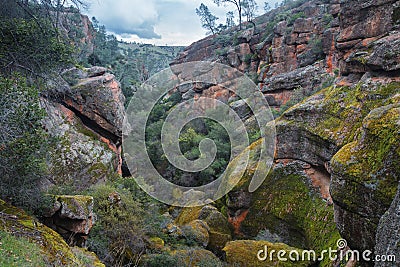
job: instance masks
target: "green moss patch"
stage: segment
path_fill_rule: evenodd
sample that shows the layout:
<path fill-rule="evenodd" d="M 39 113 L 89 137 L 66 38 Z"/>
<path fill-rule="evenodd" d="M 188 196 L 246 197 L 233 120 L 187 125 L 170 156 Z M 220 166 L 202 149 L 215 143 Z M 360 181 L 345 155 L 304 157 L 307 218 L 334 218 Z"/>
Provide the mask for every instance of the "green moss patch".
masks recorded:
<path fill-rule="evenodd" d="M 17 266 L 15 267 L 23 266 L 44 266 L 45 262 L 40 248 L 38 245 L 31 242 L 28 239 L 14 236 L 6 232 L 0 231 L 0 266 Z"/>
<path fill-rule="evenodd" d="M 303 251 L 300 249 L 296 248 L 280 243 L 275 243 L 275 244 L 265 241 L 243 240 L 234 241 L 228 242 L 224 249 L 226 260 L 229 266 L 238 266 L 245 267 L 250 266 L 254 267 L 275 266 L 309 266 L 310 262 L 308 261 L 295 261 L 290 260 L 290 255 L 292 259 L 300 259 Z M 278 251 L 284 251 L 285 255 L 281 255 L 282 260 L 278 260 Z M 267 255 L 265 255 L 265 251 L 267 251 Z M 264 256 L 266 260 L 262 260 Z M 259 253 L 260 249 L 263 252 Z M 257 257 L 260 256 L 261 260 Z"/>
<path fill-rule="evenodd" d="M 26 239 L 37 247 L 47 265 L 54 266 L 91 266 L 93 265 L 84 265 L 58 233 L 40 223 L 35 219 L 29 216 L 22 210 L 12 206 L 1 200 L 0 201 L 0 210 L 2 211 L 0 214 L 0 231 L 6 232 L 14 237 L 19 238 Z M 104 266 L 99 263 L 93 266 Z M 27 244 L 30 248 L 33 246 Z M 20 257 L 24 257 L 23 253 Z M 95 255 L 91 255 L 96 259 Z"/>

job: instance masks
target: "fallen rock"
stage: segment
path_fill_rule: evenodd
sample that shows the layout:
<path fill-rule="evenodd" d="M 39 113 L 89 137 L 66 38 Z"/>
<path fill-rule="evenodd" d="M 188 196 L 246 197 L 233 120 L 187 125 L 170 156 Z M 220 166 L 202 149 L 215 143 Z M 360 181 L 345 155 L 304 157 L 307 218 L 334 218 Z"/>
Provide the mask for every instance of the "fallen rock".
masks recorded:
<path fill-rule="evenodd" d="M 54 203 L 51 208 L 51 212 L 47 212 L 45 215 L 44 223 L 62 235 L 69 244 L 84 246 L 87 237 L 95 221 L 95 216 L 93 212 L 93 197 L 89 196 L 68 196 L 65 195 L 61 196 L 54 196 Z M 57 210 L 52 207 L 58 207 Z"/>
<path fill-rule="evenodd" d="M 254 267 L 275 266 L 309 266 L 310 261 L 293 261 L 289 260 L 289 254 L 295 259 L 298 255 L 302 256 L 302 250 L 280 243 L 276 243 L 276 244 L 265 241 L 244 240 L 229 241 L 223 249 L 224 253 L 224 257 L 229 266 L 243 266 L 241 267 L 250 266 Z M 288 260 L 286 261 L 278 260 L 278 251 L 285 251 L 285 256 L 282 256 Z M 261 257 L 261 260 L 257 257 Z"/>
<path fill-rule="evenodd" d="M 59 234 L 28 215 L 22 210 L 12 206 L 0 199 L 0 229 L 18 237 L 25 238 L 30 242 L 37 244 L 43 252 L 43 256 L 46 262 L 52 266 L 91 266 L 104 267 L 95 254 L 79 248 L 70 248 Z"/>
<path fill-rule="evenodd" d="M 207 205 L 203 207 L 198 207 L 184 208 L 177 217 L 175 221 L 178 225 L 186 225 L 198 220 L 205 223 L 209 229 L 208 231 L 209 237 L 209 241 L 207 247 L 209 249 L 218 255 L 221 253 L 221 249 L 225 246 L 226 242 L 232 240 L 230 228 L 227 218 L 216 208 L 210 205 Z"/>

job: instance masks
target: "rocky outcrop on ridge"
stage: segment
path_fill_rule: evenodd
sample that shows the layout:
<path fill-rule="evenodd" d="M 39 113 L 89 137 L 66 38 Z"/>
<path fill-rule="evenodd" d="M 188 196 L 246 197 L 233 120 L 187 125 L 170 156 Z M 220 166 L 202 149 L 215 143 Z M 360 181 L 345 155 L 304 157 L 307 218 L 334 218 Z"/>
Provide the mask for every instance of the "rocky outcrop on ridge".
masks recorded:
<path fill-rule="evenodd" d="M 329 83 L 334 72 L 338 71 L 339 65 L 337 52 L 335 48 L 335 39 L 339 30 L 339 16 L 340 8 L 339 1 L 308 1 L 294 8 L 281 7 L 255 19 L 256 29 L 250 24 L 246 24 L 246 30 L 240 31 L 236 28 L 226 32 L 208 37 L 193 44 L 185 49 L 173 64 L 177 64 L 185 62 L 207 60 L 220 62 L 229 65 L 247 73 L 258 84 L 265 95 L 270 106 L 277 109 L 288 102 L 297 88 L 297 94 L 308 95 L 322 88 L 324 83 Z"/>

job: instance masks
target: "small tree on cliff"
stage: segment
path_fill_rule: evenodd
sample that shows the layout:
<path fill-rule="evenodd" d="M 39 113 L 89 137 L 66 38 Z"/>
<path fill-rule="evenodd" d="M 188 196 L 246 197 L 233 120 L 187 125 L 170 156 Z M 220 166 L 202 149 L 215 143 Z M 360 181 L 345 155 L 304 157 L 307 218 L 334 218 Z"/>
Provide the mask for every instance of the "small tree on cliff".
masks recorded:
<path fill-rule="evenodd" d="M 236 8 L 238 12 L 239 22 L 239 28 L 241 31 L 242 15 L 242 10 L 243 6 L 242 4 L 243 0 L 213 0 L 215 4 L 217 4 L 219 6 L 222 4 L 230 3 L 235 5 Z"/>
<path fill-rule="evenodd" d="M 208 7 L 202 3 L 201 4 L 199 8 L 196 8 L 196 13 L 200 18 L 202 25 L 202 27 L 208 30 L 213 34 L 215 34 L 217 31 L 216 21 L 218 20 L 218 17 L 215 16 L 210 12 Z"/>
<path fill-rule="evenodd" d="M 229 11 L 228 13 L 227 11 L 226 18 L 226 24 L 227 28 L 231 28 L 231 27 L 235 26 L 234 17 L 233 11 Z"/>
<path fill-rule="evenodd" d="M 255 0 L 242 0 L 241 5 L 242 3 L 242 15 L 246 17 L 246 20 L 250 22 L 256 15 L 256 14 L 258 7 L 257 2 L 256 4 Z"/>
<path fill-rule="evenodd" d="M 264 2 L 264 11 L 267 12 L 271 10 L 271 6 L 268 2 Z"/>

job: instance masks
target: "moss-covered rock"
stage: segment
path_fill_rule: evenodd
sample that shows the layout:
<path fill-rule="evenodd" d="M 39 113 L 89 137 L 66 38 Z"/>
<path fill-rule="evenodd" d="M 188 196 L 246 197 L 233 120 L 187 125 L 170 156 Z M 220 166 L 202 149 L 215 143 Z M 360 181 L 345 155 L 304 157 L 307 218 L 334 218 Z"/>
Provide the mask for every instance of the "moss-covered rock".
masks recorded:
<path fill-rule="evenodd" d="M 261 140 L 249 146 L 250 160 L 241 179 L 229 194 L 227 203 L 229 218 L 238 236 L 255 237 L 265 228 L 274 238 L 293 246 L 301 248 L 312 248 L 318 252 L 329 247 L 336 248 L 336 242 L 340 236 L 335 224 L 336 220 L 339 231 L 348 240 L 352 248 L 373 249 L 374 245 L 376 225 L 380 217 L 390 204 L 396 191 L 399 178 L 399 167 L 394 163 L 399 162 L 399 102 L 400 84 L 395 82 L 380 86 L 370 79 L 352 87 L 329 87 L 291 108 L 276 121 L 277 147 L 274 166 L 259 189 L 253 193 L 248 193 L 248 187 L 255 169 L 260 166 L 258 162 Z M 328 172 L 333 172 L 332 196 L 326 188 L 330 181 Z M 309 172 L 310 168 L 319 171 L 322 177 L 316 177 Z M 335 203 L 335 218 L 333 206 L 329 204 L 332 198 Z M 229 181 L 236 182 L 237 178 L 231 176 Z M 321 266 L 328 266 L 330 262 L 322 262 Z M 234 159 L 230 164 L 237 164 Z"/>
<path fill-rule="evenodd" d="M 231 221 L 236 222 L 237 229 L 236 233 L 245 237 L 255 237 L 262 231 L 266 229 L 280 241 L 299 248 L 309 248 L 314 249 L 317 253 L 330 247 L 336 247 L 336 242 L 340 237 L 335 225 L 333 207 L 329 202 L 322 197 L 319 189 L 315 187 L 304 169 L 306 164 L 303 161 L 289 161 L 276 163 L 270 173 L 266 178 L 260 188 L 250 195 L 251 201 L 249 207 L 238 207 L 232 204 L 235 200 L 232 196 L 236 196 L 236 192 L 240 192 L 248 187 L 250 177 L 245 174 L 238 186 L 233 191 L 229 193 L 229 198 L 228 207 Z M 324 262 L 321 266 L 329 266 L 329 262 Z"/>
<path fill-rule="evenodd" d="M 142 256 L 140 260 L 140 266 L 149 267 L 156 267 L 160 266 L 167 267 L 175 267 L 179 266 L 192 267 L 202 266 L 205 267 L 220 267 L 224 266 L 220 260 L 212 253 L 206 249 L 198 248 L 189 248 L 185 249 L 182 249 L 170 251 L 167 251 L 161 254 L 147 254 Z"/>
<path fill-rule="evenodd" d="M 380 217 L 389 206 L 396 191 L 399 176 L 398 157 L 399 145 L 399 109 L 398 109 L 400 86 L 399 82 L 392 82 L 382 85 L 378 83 L 373 79 L 366 79 L 353 87 L 341 86 L 333 86 L 325 89 L 288 110 L 276 121 L 277 143 L 276 159 L 293 159 L 308 163 L 316 167 L 332 172 L 331 194 L 335 205 L 335 217 L 340 233 L 347 239 L 352 248 L 365 249 L 372 249 L 374 245 L 376 226 Z M 303 200 L 296 192 L 294 199 L 286 201 Z M 319 215 L 314 218 L 324 218 L 330 221 L 332 216 L 323 216 Z M 273 189 L 269 189 L 272 199 L 276 199 Z M 279 208 L 283 205 L 279 202 L 271 202 Z M 251 196 L 256 199 L 262 199 L 262 195 Z M 282 174 L 276 175 L 285 181 Z M 295 174 L 295 180 L 302 180 Z M 253 212 L 249 211 L 250 219 Z M 285 186 L 291 184 L 286 182 Z M 274 171 L 270 175 L 274 176 Z"/>
<path fill-rule="evenodd" d="M 182 232 L 183 231 L 185 236 L 194 239 L 195 242 L 204 247 L 207 247 L 208 243 L 209 243 L 210 235 L 209 233 L 210 229 L 208 225 L 205 221 L 199 220 L 195 220 L 190 222 L 182 228 Z"/>
<path fill-rule="evenodd" d="M 57 196 L 57 201 L 61 203 L 60 216 L 65 218 L 81 220 L 86 220 L 93 216 L 93 197 L 89 196 L 79 195 L 67 196 L 69 195 L 64 195 L 60 196 Z"/>
<path fill-rule="evenodd" d="M 395 82 L 384 85 L 375 84 L 371 81 L 351 87 L 334 86 L 324 89 L 285 112 L 276 122 L 277 144 L 276 158 L 285 158 L 298 159 L 311 164 L 323 166 L 326 162 L 330 161 L 333 156 L 340 148 L 349 143 L 356 140 L 360 137 L 362 130 L 363 119 L 368 115 L 370 111 L 378 107 L 398 102 L 398 97 L 394 96 L 399 93 L 399 83 Z"/>
<path fill-rule="evenodd" d="M 190 223 L 190 222 L 195 220 L 198 219 L 200 212 L 202 208 L 201 206 L 194 206 L 196 207 L 191 207 L 183 208 L 180 212 L 178 216 L 175 220 L 175 223 L 179 225 L 184 225 Z"/>
<path fill-rule="evenodd" d="M 49 208 L 45 211 L 43 220 L 45 224 L 53 229 L 63 236 L 67 240 L 70 245 L 84 245 L 86 238 L 95 222 L 95 216 L 93 210 L 94 200 L 93 202 L 93 197 L 80 195 L 52 195 L 53 203 L 51 203 Z"/>
<path fill-rule="evenodd" d="M 290 109 L 276 121 L 277 142 L 276 161 L 272 170 L 258 190 L 251 194 L 245 194 L 255 169 L 259 166 L 258 156 L 262 141 L 255 142 L 249 147 L 250 161 L 240 181 L 228 196 L 228 212 L 236 233 L 254 238 L 264 228 L 290 245 L 302 248 L 312 248 L 319 252 L 328 247 L 335 247 L 336 241 L 340 236 L 335 225 L 333 208 L 330 204 L 329 191 L 320 184 L 316 186 L 315 179 L 306 169 L 310 167 L 320 171 L 329 185 L 328 171 L 333 171 L 335 180 L 335 173 L 354 175 L 358 178 L 348 176 L 345 187 L 341 178 L 331 188 L 336 207 L 340 205 L 336 212 L 337 218 L 351 218 L 345 223 L 339 224 L 339 229 L 346 238 L 353 239 L 355 244 L 361 235 L 350 235 L 374 229 L 372 218 L 379 220 L 381 214 L 376 206 L 384 204 L 386 211 L 396 191 L 398 178 L 398 167 L 392 164 L 398 162 L 399 112 L 397 104 L 399 100 L 399 83 L 390 83 L 386 85 L 380 85 L 370 81 L 352 87 L 329 87 Z M 349 214 L 363 210 L 360 215 L 369 213 L 365 225 L 355 232 L 361 219 Z M 353 205 L 353 209 L 346 210 L 348 213 L 341 213 L 340 207 Z M 328 162 L 333 158 L 332 170 Z M 364 205 L 370 199 L 371 206 Z M 238 180 L 231 177 L 232 182 Z M 371 240 L 375 238 L 372 233 Z"/>
<path fill-rule="evenodd" d="M 302 262 L 302 250 L 297 248 L 291 247 L 285 244 L 279 243 L 272 243 L 265 241 L 243 240 L 237 240 L 226 243 L 228 244 L 223 249 L 228 266 L 242 267 L 275 266 L 309 266 L 310 262 L 307 257 L 303 257 L 307 260 Z M 285 251 L 285 255 L 279 255 L 283 259 L 288 259 L 286 260 L 278 260 L 278 251 Z M 295 259 L 293 261 L 289 258 Z"/>
<path fill-rule="evenodd" d="M 204 221 L 208 228 L 209 240 L 207 248 L 214 252 L 218 254 L 228 241 L 232 240 L 230 226 L 226 217 L 214 207 L 210 205 L 207 205 L 203 207 L 196 207 L 184 208 L 176 219 L 176 223 L 180 225 L 190 224 L 192 222 L 197 220 Z"/>
<path fill-rule="evenodd" d="M 74 250 L 69 247 L 60 235 L 51 229 L 42 224 L 32 217 L 29 216 L 22 210 L 12 206 L 1 200 L 0 201 L 0 215 L 1 221 L 0 226 L 0 230 L 11 234 L 18 237 L 24 238 L 37 245 L 42 252 L 45 262 L 50 266 L 104 266 L 93 253 L 86 252 L 84 253 L 79 249 L 80 253 L 76 253 L 77 249 Z"/>
<path fill-rule="evenodd" d="M 152 237 L 148 239 L 149 247 L 149 248 L 155 250 L 159 250 L 159 251 L 163 250 L 163 249 L 165 245 L 165 241 L 162 239 L 158 237 Z"/>
<path fill-rule="evenodd" d="M 50 179 L 48 184 L 52 185 L 83 189 L 81 188 L 87 188 L 94 184 L 106 179 L 106 177 L 112 177 L 118 164 L 118 159 L 116 153 L 116 148 L 106 140 L 92 130 L 85 126 L 81 119 L 76 116 L 72 111 L 59 104 L 52 103 L 46 100 L 42 100 L 42 105 L 46 106 L 47 117 L 44 121 L 45 126 L 52 137 L 56 138 L 57 143 L 53 145 L 48 156 L 48 162 Z"/>
<path fill-rule="evenodd" d="M 373 109 L 363 120 L 360 137 L 342 148 L 332 159 L 332 196 L 336 202 L 338 213 L 337 219 L 339 227 L 344 237 L 350 240 L 350 246 L 359 249 L 372 249 L 375 244 L 376 227 L 382 214 L 387 210 L 395 195 L 400 177 L 400 168 L 398 164 L 400 160 L 400 101 L 396 104 L 391 104 Z"/>
<path fill-rule="evenodd" d="M 201 266 L 210 266 L 221 267 L 223 266 L 221 262 L 214 254 L 209 251 L 205 249 L 195 248 L 191 249 L 181 250 L 178 250 L 172 253 L 178 258 L 180 263 L 179 266 L 186 266 L 190 267 Z"/>

